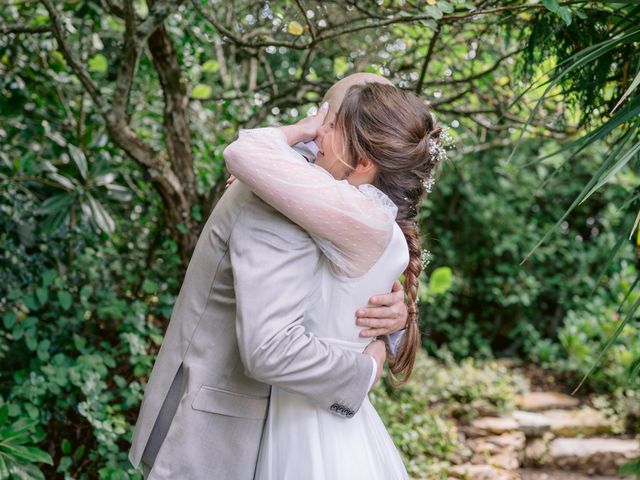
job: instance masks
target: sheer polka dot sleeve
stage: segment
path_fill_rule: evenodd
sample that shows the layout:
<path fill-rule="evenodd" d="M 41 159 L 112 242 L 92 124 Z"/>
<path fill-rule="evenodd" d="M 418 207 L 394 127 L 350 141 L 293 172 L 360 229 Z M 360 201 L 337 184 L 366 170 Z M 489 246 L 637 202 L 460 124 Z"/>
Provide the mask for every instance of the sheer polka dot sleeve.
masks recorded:
<path fill-rule="evenodd" d="M 223 153 L 229 171 L 261 198 L 308 232 L 316 241 L 324 253 L 340 273 L 350 277 L 360 276 L 372 267 L 386 247 L 391 237 L 397 211 L 395 205 L 380 191 L 371 185 L 353 186 L 345 180 L 339 181 L 321 167 L 308 162 L 289 145 L 283 132 L 274 127 L 240 129 L 238 139 L 227 146 Z"/>

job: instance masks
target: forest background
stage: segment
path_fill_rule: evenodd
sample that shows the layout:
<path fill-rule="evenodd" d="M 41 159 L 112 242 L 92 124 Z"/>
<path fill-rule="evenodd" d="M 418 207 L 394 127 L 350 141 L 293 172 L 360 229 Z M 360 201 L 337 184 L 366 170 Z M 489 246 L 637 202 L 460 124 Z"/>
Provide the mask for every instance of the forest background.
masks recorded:
<path fill-rule="evenodd" d="M 458 446 L 451 419 L 478 416 L 477 401 L 503 406 L 512 400 L 514 380 L 490 360 L 506 357 L 547 370 L 570 392 L 590 372 L 578 393 L 600 397 L 628 435 L 640 432 L 640 348 L 638 270 L 639 155 L 640 7 L 637 2 L 440 0 L 206 2 L 202 0 L 3 0 L 0 12 L 0 436 L 0 478 L 140 478 L 127 461 L 130 436 L 145 386 L 193 247 L 206 218 L 223 192 L 227 178 L 221 151 L 243 128 L 293 122 L 314 112 L 325 91 L 338 79 L 357 70 L 377 73 L 426 99 L 455 140 L 433 190 L 420 209 L 421 227 L 428 259 L 419 294 L 424 351 L 413 385 L 397 392 L 387 383 L 376 388 L 377 405 L 414 475 L 455 461 Z M 442 362 L 454 377 L 464 371 L 463 385 L 451 387 L 451 378 L 433 379 L 433 362 Z M 444 401 L 457 405 L 455 411 L 423 408 Z"/>

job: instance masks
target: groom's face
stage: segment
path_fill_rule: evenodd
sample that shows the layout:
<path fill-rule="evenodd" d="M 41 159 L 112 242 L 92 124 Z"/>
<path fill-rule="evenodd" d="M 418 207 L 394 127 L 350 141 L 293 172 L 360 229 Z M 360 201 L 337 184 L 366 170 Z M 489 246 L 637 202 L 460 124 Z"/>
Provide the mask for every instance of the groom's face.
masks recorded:
<path fill-rule="evenodd" d="M 344 179 L 348 176 L 352 169 L 347 162 L 346 153 L 343 146 L 343 137 L 341 131 L 335 127 L 335 118 L 338 107 L 330 102 L 330 108 L 322 126 L 318 129 L 317 134 L 314 140 L 319 149 L 317 154 L 315 163 L 323 168 L 333 175 L 336 179 L 340 180 Z"/>

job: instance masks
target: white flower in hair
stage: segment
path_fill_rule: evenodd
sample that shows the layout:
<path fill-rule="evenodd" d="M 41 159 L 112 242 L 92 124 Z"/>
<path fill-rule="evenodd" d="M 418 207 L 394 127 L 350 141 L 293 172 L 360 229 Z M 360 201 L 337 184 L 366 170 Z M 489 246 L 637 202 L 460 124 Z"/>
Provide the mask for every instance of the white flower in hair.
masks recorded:
<path fill-rule="evenodd" d="M 431 192 L 434 185 L 435 185 L 435 181 L 434 176 L 430 175 L 424 180 L 423 181 L 423 186 L 427 192 Z"/>
<path fill-rule="evenodd" d="M 431 252 L 429 250 L 425 249 L 421 251 L 421 261 L 422 269 L 424 269 L 428 266 L 431 261 L 433 256 Z"/>
<path fill-rule="evenodd" d="M 428 142 L 430 156 L 438 163 L 442 162 L 448 159 L 446 148 L 453 144 L 453 140 L 449 133 L 447 126 L 442 126 L 437 141 L 434 139 L 430 139 Z"/>
<path fill-rule="evenodd" d="M 429 149 L 429 153 L 432 159 L 439 163 L 447 159 L 447 154 L 445 149 L 440 142 L 436 142 L 434 139 L 429 139 L 428 142 Z"/>

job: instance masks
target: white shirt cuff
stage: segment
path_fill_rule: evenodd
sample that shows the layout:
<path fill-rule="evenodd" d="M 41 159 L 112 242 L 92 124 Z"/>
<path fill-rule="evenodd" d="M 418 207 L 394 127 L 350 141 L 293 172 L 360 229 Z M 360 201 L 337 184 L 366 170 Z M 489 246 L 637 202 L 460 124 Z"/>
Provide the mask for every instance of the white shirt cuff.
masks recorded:
<path fill-rule="evenodd" d="M 378 367 L 377 362 L 373 356 L 370 356 L 372 362 L 373 368 L 369 384 L 369 389 L 370 391 L 374 383 L 377 372 Z"/>
<path fill-rule="evenodd" d="M 388 334 L 388 339 L 389 347 L 391 354 L 395 356 L 406 329 L 401 330 Z"/>

